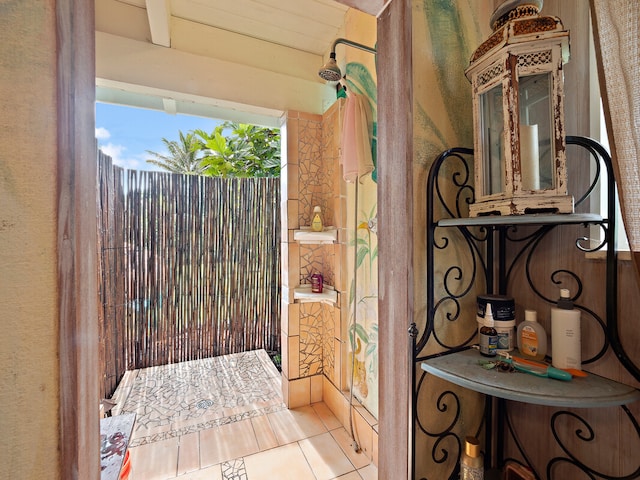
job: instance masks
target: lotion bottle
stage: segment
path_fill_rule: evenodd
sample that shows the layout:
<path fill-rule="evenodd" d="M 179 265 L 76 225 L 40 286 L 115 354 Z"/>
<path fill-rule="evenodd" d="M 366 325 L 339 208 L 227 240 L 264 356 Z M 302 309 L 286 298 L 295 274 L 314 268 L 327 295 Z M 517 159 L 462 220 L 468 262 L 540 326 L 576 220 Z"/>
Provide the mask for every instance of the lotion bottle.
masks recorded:
<path fill-rule="evenodd" d="M 580 321 L 581 315 L 579 310 L 573 308 L 573 302 L 570 297 L 570 293 L 568 289 L 561 289 L 559 298 L 556 307 L 551 308 L 551 330 L 552 352 L 552 365 L 557 368 L 562 369 L 574 369 L 581 370 L 581 340 Z"/>
<path fill-rule="evenodd" d="M 319 232 L 323 231 L 323 225 L 321 213 L 321 207 L 319 206 L 315 206 L 313 212 L 312 220 L 311 225 L 311 230 L 314 231 Z"/>
<path fill-rule="evenodd" d="M 461 476 L 461 480 L 484 480 L 484 470 L 483 459 L 481 455 L 479 441 L 474 437 L 468 435 L 465 439 L 465 444 L 464 451 L 461 456 L 460 464 Z"/>
<path fill-rule="evenodd" d="M 537 322 L 537 312 L 533 310 L 525 310 L 525 320 L 517 327 L 517 340 L 518 348 L 521 354 L 526 357 L 538 360 L 542 360 L 545 356 L 547 352 L 547 337 L 543 326 Z"/>
<path fill-rule="evenodd" d="M 480 353 L 485 356 L 494 356 L 497 354 L 498 338 L 497 330 L 495 328 L 495 324 L 492 312 L 492 308 L 490 303 L 487 303 L 484 320 L 484 325 L 480 330 L 479 340 L 480 346 Z"/>

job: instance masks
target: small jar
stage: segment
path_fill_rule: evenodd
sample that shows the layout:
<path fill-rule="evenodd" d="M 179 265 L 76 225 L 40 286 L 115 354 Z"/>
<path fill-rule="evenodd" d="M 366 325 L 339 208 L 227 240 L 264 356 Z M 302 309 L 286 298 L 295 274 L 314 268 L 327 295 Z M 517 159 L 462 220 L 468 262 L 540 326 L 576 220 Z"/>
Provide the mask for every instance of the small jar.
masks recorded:
<path fill-rule="evenodd" d="M 322 274 L 318 273 L 311 275 L 311 289 L 312 293 L 322 293 L 323 289 L 323 278 Z"/>
<path fill-rule="evenodd" d="M 484 321 L 484 324 L 481 328 L 479 337 L 480 353 L 485 356 L 496 356 L 497 352 L 498 338 L 497 332 L 494 326 L 494 319 L 492 313 L 492 308 L 490 303 L 487 303 Z"/>
<path fill-rule="evenodd" d="M 501 295 L 490 295 L 479 295 L 477 298 L 477 314 L 478 332 L 480 335 L 480 330 L 484 325 L 485 311 L 489 303 L 491 304 L 494 322 L 494 327 L 497 333 L 498 339 L 497 351 L 501 351 L 510 352 L 515 348 L 516 339 L 515 301 L 512 297 Z"/>

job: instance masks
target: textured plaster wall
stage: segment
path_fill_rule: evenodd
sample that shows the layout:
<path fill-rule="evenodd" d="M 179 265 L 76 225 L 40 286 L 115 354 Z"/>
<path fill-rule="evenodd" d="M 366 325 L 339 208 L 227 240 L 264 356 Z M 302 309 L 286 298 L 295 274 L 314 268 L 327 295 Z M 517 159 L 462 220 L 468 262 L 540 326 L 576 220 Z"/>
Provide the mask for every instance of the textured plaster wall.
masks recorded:
<path fill-rule="evenodd" d="M 0 479 L 58 479 L 58 428 L 59 392 L 56 246 L 56 68 L 55 1 L 0 1 L 0 29 L 3 33 L 0 45 L 0 177 L 0 323 L 0 406 Z"/>
<path fill-rule="evenodd" d="M 356 190 L 355 183 L 343 183 L 345 208 L 346 246 L 344 253 L 344 270 L 343 275 L 346 286 L 345 299 L 347 303 L 342 310 L 342 336 L 345 348 L 343 355 L 346 360 L 346 382 L 343 386 L 348 387 L 353 382 L 355 396 L 374 417 L 378 417 L 378 323 L 377 194 L 377 170 L 362 177 Z M 375 153 L 377 146 L 377 85 L 376 56 L 357 48 L 339 47 L 338 51 L 344 53 L 347 89 L 365 97 L 368 101 L 371 113 L 372 148 Z M 346 15 L 345 34 L 347 39 L 375 48 L 377 35 L 376 18 L 353 9 Z"/>
<path fill-rule="evenodd" d="M 441 152 L 452 147 L 473 147 L 473 127 L 471 87 L 464 74 L 472 53 L 491 32 L 487 21 L 480 23 L 493 9 L 492 0 L 453 0 L 445 2 L 437 0 L 413 0 L 413 68 L 414 112 L 414 198 L 415 320 L 421 332 L 424 328 L 426 316 L 426 293 L 428 288 L 426 274 L 426 181 L 430 166 Z M 454 432 L 459 438 L 475 434 L 481 427 L 483 396 L 435 379 L 429 379 L 428 388 L 422 387 L 418 400 L 418 415 L 422 428 L 429 432 L 444 432 L 450 425 L 455 408 L 451 395 L 439 400 L 438 396 L 444 391 L 454 391 L 462 401 L 461 416 L 455 423 Z M 436 438 L 419 431 L 416 436 L 416 477 L 447 478 L 451 468 L 450 464 L 436 462 L 430 453 L 442 448 L 456 455 L 458 446 L 453 442 L 436 446 Z M 461 307 L 462 314 L 459 322 L 447 322 L 440 319 L 448 327 L 440 330 L 447 341 L 454 342 L 456 336 L 473 332 L 475 321 L 474 295 L 469 295 L 470 302 Z M 443 271 L 436 271 L 436 298 L 441 298 Z M 431 340 L 421 353 L 426 354 L 443 349 Z M 436 408 L 439 401 L 447 403 L 448 407 L 443 413 Z M 452 259 L 453 264 L 464 265 L 465 258 Z"/>

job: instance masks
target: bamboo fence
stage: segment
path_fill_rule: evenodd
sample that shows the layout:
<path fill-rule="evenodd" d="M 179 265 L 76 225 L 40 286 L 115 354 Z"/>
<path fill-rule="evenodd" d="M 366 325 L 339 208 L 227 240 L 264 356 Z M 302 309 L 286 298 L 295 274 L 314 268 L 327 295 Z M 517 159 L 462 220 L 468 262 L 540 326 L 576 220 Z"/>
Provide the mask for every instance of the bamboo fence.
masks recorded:
<path fill-rule="evenodd" d="M 280 187 L 278 178 L 228 179 L 122 169 L 112 165 L 111 159 L 100 152 L 98 169 L 99 279 L 101 302 L 101 359 L 103 367 L 103 396 L 110 397 L 125 371 L 262 348 L 270 352 L 280 352 Z"/>

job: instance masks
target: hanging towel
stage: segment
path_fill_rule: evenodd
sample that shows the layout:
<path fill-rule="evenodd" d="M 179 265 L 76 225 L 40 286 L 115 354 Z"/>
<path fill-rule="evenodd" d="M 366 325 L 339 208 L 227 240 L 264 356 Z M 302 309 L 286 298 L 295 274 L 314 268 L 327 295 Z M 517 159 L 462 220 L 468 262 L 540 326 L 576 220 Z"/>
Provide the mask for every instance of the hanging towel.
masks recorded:
<path fill-rule="evenodd" d="M 343 177 L 346 182 L 354 182 L 374 170 L 371 148 L 371 133 L 372 117 L 367 98 L 363 96 L 348 91 L 345 106 L 341 143 L 341 156 L 340 160 L 343 170 Z"/>

